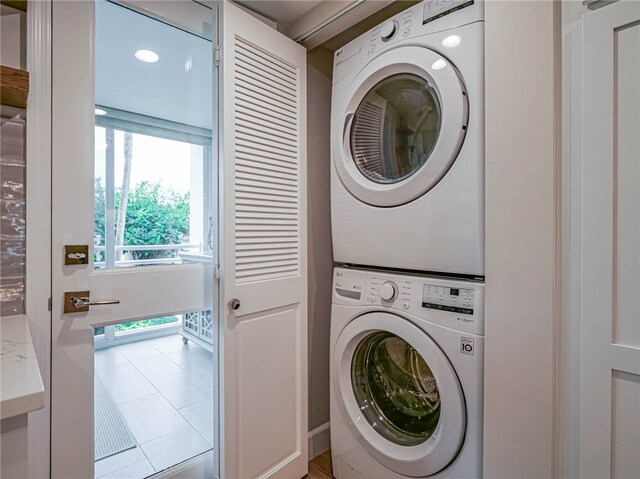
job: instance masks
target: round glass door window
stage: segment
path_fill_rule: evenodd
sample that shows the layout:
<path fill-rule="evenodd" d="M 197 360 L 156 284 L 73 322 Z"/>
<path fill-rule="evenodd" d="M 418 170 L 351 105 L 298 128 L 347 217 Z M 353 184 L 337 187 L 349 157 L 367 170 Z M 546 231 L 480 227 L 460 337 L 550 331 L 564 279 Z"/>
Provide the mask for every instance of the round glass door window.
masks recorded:
<path fill-rule="evenodd" d="M 350 145 L 352 157 L 359 171 L 368 179 L 377 183 L 388 184 L 402 181 L 418 171 L 427 161 L 437 141 L 441 126 L 441 106 L 436 92 L 426 79 L 414 74 L 402 73 L 387 77 L 375 85 L 365 96 L 355 112 L 351 128 Z"/>
<path fill-rule="evenodd" d="M 441 407 L 440 396 L 436 381 L 431 370 L 420 354 L 407 342 L 394 334 L 384 331 L 380 331 L 368 335 L 357 346 L 352 360 L 351 371 L 352 386 L 358 406 L 371 426 L 386 439 L 401 446 L 413 446 L 421 444 L 428 440 L 434 432 L 439 422 Z"/>

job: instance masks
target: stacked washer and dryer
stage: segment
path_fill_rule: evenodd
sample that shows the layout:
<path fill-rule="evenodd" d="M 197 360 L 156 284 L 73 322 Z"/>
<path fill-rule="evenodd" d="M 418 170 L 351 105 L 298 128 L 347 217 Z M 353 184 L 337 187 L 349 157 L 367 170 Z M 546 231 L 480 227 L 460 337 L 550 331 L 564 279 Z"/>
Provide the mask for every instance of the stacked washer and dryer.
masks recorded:
<path fill-rule="evenodd" d="M 331 438 L 334 476 L 338 479 L 467 478 L 482 477 L 484 298 L 484 12 L 481 0 L 425 0 L 354 40 L 335 53 L 331 127 L 331 201 L 334 260 L 341 265 L 334 272 L 331 330 Z"/>

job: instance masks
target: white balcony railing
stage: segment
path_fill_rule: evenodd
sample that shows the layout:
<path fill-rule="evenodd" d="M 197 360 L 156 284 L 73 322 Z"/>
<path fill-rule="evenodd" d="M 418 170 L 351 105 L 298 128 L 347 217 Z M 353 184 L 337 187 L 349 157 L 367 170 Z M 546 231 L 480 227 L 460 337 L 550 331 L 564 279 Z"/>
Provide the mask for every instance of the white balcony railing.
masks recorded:
<path fill-rule="evenodd" d="M 152 245 L 129 245 L 115 246 L 115 253 L 142 251 L 156 251 L 161 250 L 184 251 L 200 251 L 203 246 L 201 243 L 193 244 L 186 244 Z M 164 264 L 175 264 L 183 262 L 180 257 L 167 257 L 165 258 L 141 259 L 124 259 L 115 261 L 115 267 L 125 267 L 149 265 Z M 94 261 L 94 268 L 105 268 L 105 261 Z M 106 246 L 94 246 L 94 252 L 106 252 Z"/>

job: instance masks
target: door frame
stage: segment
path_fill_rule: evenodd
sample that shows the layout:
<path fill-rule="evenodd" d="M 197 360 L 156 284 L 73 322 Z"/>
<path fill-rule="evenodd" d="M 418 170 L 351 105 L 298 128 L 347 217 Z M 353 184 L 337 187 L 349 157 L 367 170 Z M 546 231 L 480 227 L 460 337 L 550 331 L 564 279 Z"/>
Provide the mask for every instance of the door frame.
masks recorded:
<path fill-rule="evenodd" d="M 557 372 L 555 382 L 556 419 L 555 438 L 556 445 L 555 477 L 579 477 L 579 430 L 580 410 L 574 405 L 579 404 L 580 394 L 580 286 L 578 281 L 571 279 L 580 277 L 581 232 L 581 152 L 582 85 L 580 81 L 582 69 L 582 15 L 590 11 L 585 2 L 562 2 L 560 23 L 564 32 L 560 46 L 561 80 L 561 133 L 560 186 L 561 216 L 560 247 L 563 251 L 560 278 L 560 296 L 564 298 L 560 307 L 561 320 L 557 326 Z"/>
<path fill-rule="evenodd" d="M 27 68 L 30 73 L 30 85 L 27 112 L 27 135 L 26 194 L 28 199 L 26 206 L 26 219 L 29 229 L 26 239 L 26 313 L 45 391 L 45 404 L 43 409 L 30 413 L 28 420 L 28 475 L 35 479 L 50 478 L 51 358 L 51 309 L 49 304 L 51 297 L 51 187 L 51 99 L 52 79 L 51 75 L 52 59 L 52 0 L 42 0 L 37 2 L 31 2 L 27 11 L 27 33 L 26 38 Z"/>
<path fill-rule="evenodd" d="M 38 237 L 38 245 L 47 252 L 47 263 L 45 267 L 40 263 L 31 278 L 38 278 L 46 267 L 48 273 L 46 277 L 48 287 L 46 294 L 48 307 L 46 324 L 48 328 L 45 339 L 48 353 L 40 364 L 41 369 L 47 372 L 48 377 L 44 388 L 48 388 L 45 424 L 38 424 L 38 430 L 32 434 L 38 437 L 37 441 L 30 440 L 30 450 L 29 463 L 33 462 L 31 454 L 31 444 L 35 445 L 33 457 L 38 460 L 38 472 L 30 473 L 30 477 L 39 478 L 49 478 L 53 470 L 52 440 L 51 436 L 53 420 L 51 405 L 52 391 L 53 343 L 52 319 L 57 308 L 57 302 L 52 304 L 53 278 L 61 273 L 54 271 L 60 251 L 53 252 L 53 232 L 55 228 L 54 221 L 62 212 L 53 210 L 53 185 L 54 177 L 52 169 L 54 155 L 53 134 L 53 92 L 54 88 L 51 64 L 54 59 L 53 40 L 53 2 L 49 0 L 34 3 L 40 9 L 34 11 L 46 10 L 47 14 L 39 13 L 46 18 L 39 27 L 40 31 L 35 30 L 29 39 L 30 44 L 37 45 L 47 53 L 46 69 L 35 69 L 32 78 L 36 77 L 47 85 L 48 97 L 36 103 L 40 110 L 47 110 L 40 118 L 46 125 L 46 132 L 42 137 L 48 141 L 40 141 L 41 145 L 42 155 L 33 155 L 42 160 L 37 166 L 43 170 L 35 169 L 36 163 L 31 163 L 35 170 L 31 175 L 42 182 L 46 180 L 46 200 L 39 201 L 41 194 L 30 206 L 38 211 L 37 215 L 28 216 L 28 221 L 39 225 L 39 221 L 49 229 L 45 239 Z M 189 15 L 175 5 L 166 3 L 160 4 L 146 0 L 109 0 L 114 3 L 195 35 L 204 37 L 210 33 L 199 34 L 202 26 L 198 21 L 190 23 Z M 206 454 L 200 454 L 168 470 L 157 473 L 153 476 L 161 479 L 173 477 L 198 479 L 211 473 L 210 469 L 204 466 L 208 459 Z M 220 449 L 216 443 L 213 448 L 214 468 L 219 461 L 217 457 Z M 217 374 L 218 364 L 215 362 L 213 383 L 218 383 Z M 218 411 L 218 399 L 214 393 L 213 410 Z M 209 5 L 194 2 L 201 8 L 212 9 Z M 84 32 L 95 30 L 93 25 L 86 25 Z M 217 158 L 213 158 L 212 169 L 218 168 Z M 217 419 L 214 423 L 214 437 L 218 437 L 217 429 Z M 166 272 L 166 267 L 160 266 L 157 270 Z M 43 40 L 41 34 L 46 31 L 48 36 Z M 215 127 L 216 118 L 214 114 L 213 121 Z M 194 0 L 181 0 L 190 3 Z M 211 15 L 211 21 L 213 26 L 214 19 Z M 210 37 L 212 45 L 215 39 Z M 173 21 L 174 16 L 179 20 Z M 214 88 L 214 95 L 218 92 Z"/>

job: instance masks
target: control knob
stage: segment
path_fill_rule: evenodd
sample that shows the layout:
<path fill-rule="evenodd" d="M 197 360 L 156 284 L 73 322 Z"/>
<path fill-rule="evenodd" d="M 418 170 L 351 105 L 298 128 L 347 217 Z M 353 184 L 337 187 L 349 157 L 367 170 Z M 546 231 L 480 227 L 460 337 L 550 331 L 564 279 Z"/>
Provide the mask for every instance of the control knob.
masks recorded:
<path fill-rule="evenodd" d="M 392 281 L 388 281 L 381 285 L 380 290 L 380 295 L 382 300 L 386 302 L 393 302 L 397 298 L 398 292 L 398 288 L 396 284 Z"/>
<path fill-rule="evenodd" d="M 386 41 L 392 38 L 396 32 L 398 24 L 395 21 L 389 20 L 382 25 L 380 31 L 381 38 Z"/>

